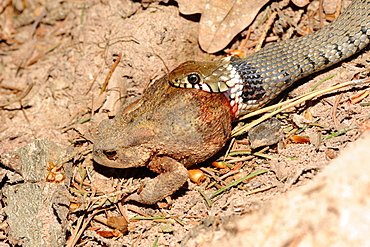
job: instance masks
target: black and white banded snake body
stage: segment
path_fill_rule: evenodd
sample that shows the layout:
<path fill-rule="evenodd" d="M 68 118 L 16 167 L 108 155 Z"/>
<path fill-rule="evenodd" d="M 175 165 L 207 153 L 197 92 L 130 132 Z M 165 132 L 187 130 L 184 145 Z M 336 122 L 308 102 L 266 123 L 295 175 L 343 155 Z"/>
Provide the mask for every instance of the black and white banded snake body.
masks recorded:
<path fill-rule="evenodd" d="M 169 74 L 169 82 L 172 86 L 184 88 L 196 88 L 211 92 L 223 92 L 229 97 L 231 105 L 237 117 L 258 109 L 268 103 L 299 79 L 346 59 L 366 47 L 370 40 L 370 0 L 354 0 L 341 15 L 330 24 L 320 30 L 305 36 L 268 45 L 261 50 L 245 58 L 229 57 L 214 61 L 203 62 L 189 61 L 180 65 Z"/>

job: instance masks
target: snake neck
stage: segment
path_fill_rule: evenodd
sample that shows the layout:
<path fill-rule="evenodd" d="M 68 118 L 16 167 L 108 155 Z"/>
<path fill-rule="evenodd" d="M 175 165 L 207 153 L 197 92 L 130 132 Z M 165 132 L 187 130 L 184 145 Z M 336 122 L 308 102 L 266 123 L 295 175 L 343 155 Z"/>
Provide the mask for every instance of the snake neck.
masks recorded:
<path fill-rule="evenodd" d="M 228 97 L 237 117 L 258 109 L 268 103 L 299 79 L 339 62 L 358 52 L 368 45 L 370 38 L 370 0 L 354 0 L 339 17 L 326 27 L 314 33 L 298 38 L 268 45 L 261 50 L 245 58 L 230 57 L 212 62 L 188 62 L 181 65 L 169 74 L 170 84 L 177 87 L 196 88 L 211 92 L 222 92 Z"/>

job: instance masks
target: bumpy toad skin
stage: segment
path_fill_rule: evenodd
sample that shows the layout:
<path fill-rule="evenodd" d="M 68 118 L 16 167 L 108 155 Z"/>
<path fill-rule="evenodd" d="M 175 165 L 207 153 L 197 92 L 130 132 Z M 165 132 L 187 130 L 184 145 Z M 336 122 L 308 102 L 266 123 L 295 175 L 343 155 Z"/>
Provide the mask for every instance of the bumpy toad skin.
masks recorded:
<path fill-rule="evenodd" d="M 153 204 L 178 190 L 186 181 L 188 177 L 187 167 L 204 161 L 219 151 L 230 137 L 231 131 L 232 115 L 229 103 L 224 94 L 214 94 L 194 89 L 181 89 L 170 86 L 165 76 L 149 86 L 145 91 L 141 99 L 120 111 L 115 118 L 101 122 L 98 129 L 98 137 L 94 144 L 93 153 L 94 160 L 102 165 L 115 168 L 146 167 L 161 174 L 155 178 L 149 181 L 140 192 L 131 195 L 126 199 L 136 201 L 145 204 Z"/>

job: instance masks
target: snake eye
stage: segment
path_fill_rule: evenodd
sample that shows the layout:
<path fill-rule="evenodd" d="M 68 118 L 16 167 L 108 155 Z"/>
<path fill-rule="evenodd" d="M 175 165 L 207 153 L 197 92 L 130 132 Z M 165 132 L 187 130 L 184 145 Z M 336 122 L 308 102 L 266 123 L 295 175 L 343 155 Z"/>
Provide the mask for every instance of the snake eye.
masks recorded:
<path fill-rule="evenodd" d="M 196 84 L 200 82 L 200 78 L 198 74 L 192 73 L 193 74 L 189 74 L 187 77 L 188 82 L 191 84 Z"/>

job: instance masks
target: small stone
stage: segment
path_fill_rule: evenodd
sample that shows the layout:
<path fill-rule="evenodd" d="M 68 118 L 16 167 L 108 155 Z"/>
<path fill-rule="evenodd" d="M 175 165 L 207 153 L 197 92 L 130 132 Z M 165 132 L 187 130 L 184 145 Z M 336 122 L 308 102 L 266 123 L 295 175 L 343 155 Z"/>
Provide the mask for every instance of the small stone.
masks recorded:
<path fill-rule="evenodd" d="M 280 121 L 275 118 L 271 118 L 263 122 L 251 129 L 248 133 L 251 144 L 251 149 L 255 149 L 259 147 L 267 146 L 276 144 L 281 140 L 283 139 L 284 135 L 283 130 L 282 130 Z"/>

